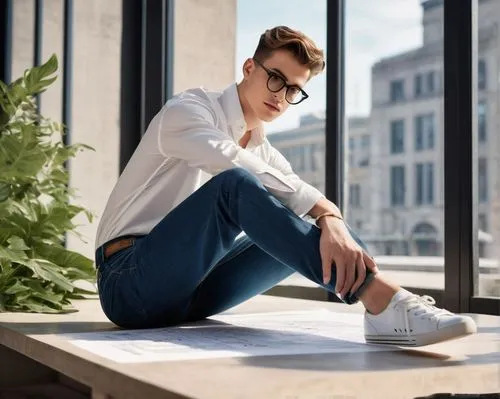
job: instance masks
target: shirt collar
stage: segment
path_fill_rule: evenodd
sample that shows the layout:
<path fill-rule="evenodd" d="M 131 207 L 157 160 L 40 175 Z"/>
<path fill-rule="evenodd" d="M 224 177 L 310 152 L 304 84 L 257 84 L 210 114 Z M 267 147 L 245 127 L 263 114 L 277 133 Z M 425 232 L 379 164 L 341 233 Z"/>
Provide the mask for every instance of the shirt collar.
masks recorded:
<path fill-rule="evenodd" d="M 237 84 L 235 83 L 226 88 L 221 95 L 221 104 L 233 137 L 233 138 L 237 144 L 247 130 L 245 121 L 237 89 Z M 265 138 L 263 124 L 261 123 L 258 127 L 252 130 L 251 142 L 256 145 L 262 144 Z"/>

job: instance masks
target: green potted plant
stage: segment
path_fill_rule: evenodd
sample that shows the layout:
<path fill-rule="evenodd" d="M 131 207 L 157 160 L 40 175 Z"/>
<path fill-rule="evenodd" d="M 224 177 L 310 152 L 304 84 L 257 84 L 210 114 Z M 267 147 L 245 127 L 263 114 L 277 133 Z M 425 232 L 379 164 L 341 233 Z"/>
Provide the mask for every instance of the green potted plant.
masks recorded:
<path fill-rule="evenodd" d="M 82 212 L 92 221 L 92 213 L 82 207 L 69 203 L 75 192 L 68 187 L 69 175 L 65 163 L 82 149 L 92 149 L 84 144 L 65 145 L 62 141 L 65 127 L 40 115 L 37 111 L 34 96 L 42 92 L 55 81 L 58 64 L 55 54 L 45 64 L 26 70 L 23 76 L 8 85 L 0 80 L 0 311 L 41 312 L 57 313 L 74 311 L 70 300 L 85 298 L 87 294 L 94 294 L 95 271 L 92 260 L 64 247 L 66 233 L 76 233 L 73 218 Z M 92 283 L 88 289 L 81 288 L 80 280 Z"/>

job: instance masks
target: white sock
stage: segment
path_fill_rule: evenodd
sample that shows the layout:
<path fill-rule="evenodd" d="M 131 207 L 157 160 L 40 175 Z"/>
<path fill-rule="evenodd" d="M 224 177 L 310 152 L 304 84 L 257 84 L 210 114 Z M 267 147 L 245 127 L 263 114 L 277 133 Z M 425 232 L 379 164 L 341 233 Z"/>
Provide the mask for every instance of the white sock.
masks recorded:
<path fill-rule="evenodd" d="M 407 290 L 406 289 L 400 288 L 393 296 L 386 307 L 380 312 L 373 315 L 379 315 L 383 313 L 389 309 L 391 304 L 406 298 L 414 294 Z M 374 313 L 371 313 L 367 308 L 367 312 L 372 314 Z"/>
<path fill-rule="evenodd" d="M 413 295 L 410 291 L 406 290 L 407 289 L 400 288 L 398 292 L 395 293 L 390 302 L 392 303 L 397 302 L 410 296 Z"/>

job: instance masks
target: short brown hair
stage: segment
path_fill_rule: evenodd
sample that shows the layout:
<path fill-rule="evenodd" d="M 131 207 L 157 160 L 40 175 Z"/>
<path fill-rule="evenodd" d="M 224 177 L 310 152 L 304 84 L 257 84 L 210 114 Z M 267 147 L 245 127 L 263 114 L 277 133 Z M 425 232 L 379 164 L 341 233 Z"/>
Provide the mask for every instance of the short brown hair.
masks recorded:
<path fill-rule="evenodd" d="M 286 26 L 279 26 L 266 30 L 261 36 L 255 52 L 254 57 L 260 61 L 264 61 L 272 55 L 273 51 L 283 49 L 291 52 L 300 64 L 308 66 L 311 72 L 311 76 L 317 75 L 318 73 L 322 72 L 325 67 L 325 63 L 323 50 L 319 49 L 311 39 L 301 32 L 290 28 Z"/>

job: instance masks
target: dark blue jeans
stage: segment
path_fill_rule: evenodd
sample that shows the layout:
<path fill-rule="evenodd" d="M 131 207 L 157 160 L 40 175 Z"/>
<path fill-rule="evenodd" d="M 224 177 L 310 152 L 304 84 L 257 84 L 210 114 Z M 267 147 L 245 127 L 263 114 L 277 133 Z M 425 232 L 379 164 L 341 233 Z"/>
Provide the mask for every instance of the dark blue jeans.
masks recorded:
<path fill-rule="evenodd" d="M 173 325 L 186 321 L 199 320 L 226 310 L 269 289 L 296 271 L 331 292 L 335 292 L 335 268 L 332 264 L 332 281 L 326 285 L 322 283 L 322 266 L 319 249 L 320 229 L 299 217 L 276 198 L 252 175 L 242 168 L 235 168 L 216 175 L 171 212 L 146 235 L 138 238 L 133 246 L 118 252 L 104 261 L 101 247 L 96 252 L 96 263 L 98 267 L 98 287 L 102 308 L 109 319 L 117 325 L 128 328 L 143 328 Z M 346 304 L 357 302 L 359 293 L 371 280 L 372 274 L 368 273 L 364 283 L 357 293 L 343 299 Z M 366 249 L 358 237 L 351 231 L 355 240 Z M 235 239 L 243 230 L 246 235 Z"/>

